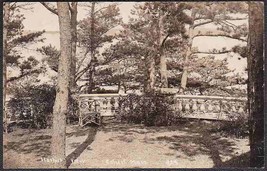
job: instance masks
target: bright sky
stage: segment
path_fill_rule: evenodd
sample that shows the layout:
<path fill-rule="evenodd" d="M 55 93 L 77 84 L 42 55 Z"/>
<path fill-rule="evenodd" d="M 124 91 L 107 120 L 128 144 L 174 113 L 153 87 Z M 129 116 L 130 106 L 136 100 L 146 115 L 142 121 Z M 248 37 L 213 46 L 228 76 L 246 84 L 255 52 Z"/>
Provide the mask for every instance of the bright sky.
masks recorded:
<path fill-rule="evenodd" d="M 21 11 L 24 13 L 25 18 L 24 22 L 25 30 L 41 30 L 45 29 L 47 31 L 57 31 L 59 30 L 58 17 L 54 14 L 49 11 L 42 5 L 38 2 L 37 2 L 32 5 L 34 9 L 30 10 L 25 10 Z M 123 21 L 126 22 L 128 21 L 128 17 L 133 6 L 136 2 L 119 2 L 119 6 L 121 15 L 123 17 Z M 78 7 L 78 16 L 78 20 L 82 19 L 82 18 L 86 17 L 87 12 L 84 8 Z M 109 4 L 113 2 L 109 2 L 108 1 Z M 106 2 L 104 2 L 104 3 L 108 3 Z"/>

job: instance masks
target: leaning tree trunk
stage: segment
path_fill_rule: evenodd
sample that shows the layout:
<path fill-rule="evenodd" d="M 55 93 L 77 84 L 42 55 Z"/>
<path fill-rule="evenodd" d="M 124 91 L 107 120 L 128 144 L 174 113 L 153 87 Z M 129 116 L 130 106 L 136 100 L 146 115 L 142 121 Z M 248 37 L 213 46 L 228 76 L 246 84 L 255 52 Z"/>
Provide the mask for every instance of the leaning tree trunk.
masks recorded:
<path fill-rule="evenodd" d="M 249 43 L 248 41 L 249 52 L 247 61 L 248 63 L 248 98 L 249 120 L 249 128 L 250 136 L 249 134 L 250 146 L 250 167 L 263 167 L 264 161 L 264 104 L 264 100 L 263 93 L 264 95 L 263 86 L 263 38 L 264 34 L 263 33 L 264 27 L 263 22 L 264 12 L 263 7 L 264 9 L 263 3 L 259 2 L 249 2 Z"/>
<path fill-rule="evenodd" d="M 94 63 L 95 59 L 95 32 L 94 34 L 95 30 L 95 2 L 92 2 L 91 11 L 91 31 L 90 29 L 91 33 L 90 46 L 91 62 L 91 65 L 89 70 L 88 71 L 88 84 L 87 93 L 92 93 L 93 87 L 93 83 L 94 79 L 93 79 L 95 67 Z"/>
<path fill-rule="evenodd" d="M 192 51 L 191 52 L 193 37 L 193 28 L 191 25 L 189 28 L 189 36 L 188 45 L 185 58 L 184 62 L 185 62 L 183 69 L 183 72 L 181 80 L 181 92 L 179 93 L 184 93 L 182 92 L 186 89 L 188 74 L 188 65 L 189 59 L 191 55 Z"/>
<path fill-rule="evenodd" d="M 146 60 L 146 63 L 148 67 L 146 68 L 145 81 L 144 92 L 147 93 L 152 92 L 154 90 L 155 84 L 155 71 L 156 73 L 155 66 L 155 58 L 152 56 L 148 56 Z"/>
<path fill-rule="evenodd" d="M 6 97 L 7 79 L 6 70 L 7 70 L 6 66 L 7 48 L 7 36 L 8 30 L 7 25 L 9 20 L 10 14 L 10 4 L 9 2 L 5 2 L 3 8 L 4 12 L 3 21 L 3 110 L 4 122 L 5 124 L 3 125 L 6 133 L 8 132 L 7 127 L 7 118 L 6 101 Z"/>
<path fill-rule="evenodd" d="M 71 29 L 71 34 L 72 38 L 71 43 L 71 48 L 72 52 L 71 59 L 71 63 L 70 86 L 70 95 L 71 95 L 69 99 L 69 116 L 73 115 L 74 117 L 76 114 L 75 104 L 77 103 L 77 92 L 78 92 L 77 88 L 77 84 L 75 79 L 76 71 L 76 56 L 77 38 L 77 16 L 78 12 L 77 8 L 78 2 L 71 2 L 70 11 Z M 68 117 L 67 122 L 70 123 L 70 117 Z"/>
<path fill-rule="evenodd" d="M 160 70 L 161 86 L 163 88 L 167 88 L 168 86 L 167 68 L 167 64 L 166 57 L 164 49 L 165 43 L 163 42 L 164 40 L 164 28 L 163 21 L 165 17 L 162 13 L 159 18 L 159 27 L 158 25 L 159 31 L 159 40 L 158 45 L 159 43 L 160 59 Z"/>
<path fill-rule="evenodd" d="M 71 15 L 71 31 L 72 39 L 71 43 L 72 47 L 71 48 L 72 52 L 71 59 L 71 67 L 70 84 L 71 90 L 76 90 L 76 83 L 75 79 L 76 69 L 76 55 L 77 37 L 77 14 L 78 12 L 77 7 L 77 3 L 79 2 L 72 2 L 71 5 L 71 11 L 70 9 Z"/>
<path fill-rule="evenodd" d="M 66 115 L 68 111 L 68 105 L 67 107 L 68 102 L 69 90 L 70 79 L 71 51 L 71 25 L 69 11 L 69 6 L 68 2 L 57 2 L 58 15 L 59 19 L 60 39 L 60 48 L 61 54 L 59 60 L 58 81 L 57 85 L 57 89 L 55 103 L 53 109 L 53 124 L 52 143 L 51 148 L 52 146 L 52 157 L 57 160 L 62 161 L 57 163 L 54 167 L 65 168 L 65 160 L 66 154 L 65 156 L 66 126 Z"/>

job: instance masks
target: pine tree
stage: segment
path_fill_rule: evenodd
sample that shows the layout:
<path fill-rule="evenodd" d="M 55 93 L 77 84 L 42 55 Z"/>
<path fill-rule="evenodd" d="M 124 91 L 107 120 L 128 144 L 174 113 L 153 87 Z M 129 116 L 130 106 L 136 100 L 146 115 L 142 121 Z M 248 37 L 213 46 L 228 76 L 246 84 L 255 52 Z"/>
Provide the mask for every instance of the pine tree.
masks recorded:
<path fill-rule="evenodd" d="M 93 2 L 85 5 L 90 15 L 78 22 L 78 35 L 79 47 L 85 50 L 84 56 L 79 60 L 79 64 L 78 71 L 76 74 L 76 80 L 78 80 L 85 75 L 87 83 L 83 86 L 87 86 L 87 93 L 91 93 L 94 87 L 95 81 L 94 79 L 97 65 L 98 65 L 98 61 L 100 57 L 99 50 L 101 48 L 105 45 L 112 42 L 116 36 L 107 33 L 121 24 L 122 19 L 119 15 L 119 9 L 116 3 L 104 6 L 101 6 L 101 3 Z M 81 65 L 86 61 L 88 61 L 85 66 Z M 90 58 L 87 57 L 88 53 Z"/>
<path fill-rule="evenodd" d="M 55 103 L 53 109 L 53 124 L 52 143 L 51 148 L 52 146 L 52 156 L 57 160 L 61 161 L 54 166 L 56 167 L 65 168 L 65 161 L 66 153 L 65 155 L 66 137 L 66 116 L 68 112 L 68 102 L 70 83 L 70 78 L 71 70 L 70 72 L 71 64 L 71 57 L 72 53 L 71 48 L 72 44 L 71 43 L 72 38 L 71 31 L 71 21 L 69 11 L 69 6 L 68 2 L 57 2 L 57 6 L 59 22 L 60 34 L 60 55 L 58 69 L 58 82 L 56 90 L 56 96 Z"/>
<path fill-rule="evenodd" d="M 212 52 L 200 52 L 192 47 L 194 38 L 207 36 L 214 37 L 225 37 L 238 40 L 246 43 L 247 29 L 246 25 L 237 26 L 231 21 L 244 20 L 248 17 L 236 17 L 232 14 L 247 14 L 247 7 L 246 3 L 242 2 L 208 2 L 196 3 L 190 2 L 187 4 L 192 5 L 191 14 L 192 24 L 189 25 L 188 33 L 188 37 L 187 49 L 184 61 L 185 65 L 183 68 L 183 72 L 181 80 L 181 90 L 185 90 L 186 88 L 188 73 L 188 64 L 191 60 L 192 56 L 200 53 L 213 54 L 219 54 L 228 53 L 231 51 L 224 49 L 220 50 L 216 50 Z M 218 29 L 217 33 L 213 32 L 204 32 L 200 29 L 198 30 L 199 27 L 208 24 L 213 24 L 217 25 L 217 29 Z"/>
<path fill-rule="evenodd" d="M 29 75 L 42 73 L 44 67 L 37 65 L 40 63 L 33 57 L 22 56 L 21 52 L 20 50 L 24 48 L 29 44 L 38 42 L 44 39 L 40 38 L 44 31 L 25 33 L 23 24 L 24 16 L 20 13 L 20 9 L 24 7 L 30 5 L 26 3 L 10 2 L 4 2 L 3 5 L 4 18 L 3 23 L 3 82 L 4 83 L 3 90 L 4 112 L 5 114 L 4 116 L 6 132 L 7 130 L 7 117 L 5 108 L 5 104 L 7 91 L 6 91 L 9 84 L 22 79 Z M 19 75 L 12 77 L 7 77 L 7 68 L 11 67 L 16 68 L 20 71 Z"/>

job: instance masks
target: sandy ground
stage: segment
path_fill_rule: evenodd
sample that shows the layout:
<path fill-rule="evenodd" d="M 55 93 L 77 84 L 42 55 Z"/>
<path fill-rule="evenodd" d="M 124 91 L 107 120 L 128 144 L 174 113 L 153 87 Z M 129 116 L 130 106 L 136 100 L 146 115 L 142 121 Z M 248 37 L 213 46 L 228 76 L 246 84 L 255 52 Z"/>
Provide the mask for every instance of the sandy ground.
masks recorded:
<path fill-rule="evenodd" d="M 248 159 L 248 154 L 249 148 L 248 143 L 248 139 L 227 138 L 205 131 L 208 125 L 184 125 L 168 127 L 146 127 L 139 125 L 111 124 L 99 128 L 94 137 L 91 129 L 85 128 L 83 129 L 73 126 L 67 128 L 67 139 L 66 154 L 70 156 L 74 154 L 74 162 L 70 164 L 70 168 L 201 168 L 224 167 L 246 167 L 246 163 Z M 52 163 L 47 159 L 51 158 L 50 153 L 51 130 L 21 130 L 21 129 L 4 136 L 4 168 L 50 168 Z"/>

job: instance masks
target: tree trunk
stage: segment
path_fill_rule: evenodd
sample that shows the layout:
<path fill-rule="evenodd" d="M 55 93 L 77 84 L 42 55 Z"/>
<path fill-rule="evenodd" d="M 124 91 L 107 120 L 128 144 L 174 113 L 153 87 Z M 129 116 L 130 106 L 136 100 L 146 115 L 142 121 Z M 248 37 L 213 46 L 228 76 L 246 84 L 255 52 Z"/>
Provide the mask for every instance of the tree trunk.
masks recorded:
<path fill-rule="evenodd" d="M 72 2 L 71 5 L 71 30 L 72 40 L 71 45 L 72 43 L 71 51 L 72 49 L 71 62 L 71 67 L 70 84 L 71 90 L 76 90 L 76 83 L 75 79 L 76 69 L 76 54 L 77 36 L 77 15 L 78 11 L 77 10 L 77 3 L 79 2 Z"/>
<path fill-rule="evenodd" d="M 7 27 L 10 15 L 10 4 L 9 2 L 5 2 L 3 8 L 4 12 L 3 21 L 3 108 L 4 124 L 5 122 L 4 126 L 3 124 L 5 132 L 8 133 L 7 126 L 7 119 L 6 102 L 6 97 L 7 79 L 6 71 L 7 69 L 6 65 L 7 49 L 7 39 L 8 29 Z"/>
<path fill-rule="evenodd" d="M 93 81 L 94 70 L 95 68 L 93 60 L 94 62 L 95 60 L 95 47 L 94 42 L 95 44 L 94 36 L 95 32 L 94 34 L 95 20 L 95 2 L 92 2 L 91 11 L 91 40 L 90 45 L 91 63 L 90 69 L 88 70 L 88 74 L 89 80 L 88 78 L 89 83 L 88 81 L 88 86 L 87 93 L 92 93 L 93 85 L 93 83 L 94 79 Z"/>
<path fill-rule="evenodd" d="M 146 78 L 145 82 L 145 86 L 144 91 L 146 93 L 153 91 L 155 86 L 155 61 L 154 57 L 149 56 L 148 55 L 147 60 L 148 65 Z"/>
<path fill-rule="evenodd" d="M 183 92 L 186 88 L 187 83 L 188 71 L 188 65 L 189 59 L 191 55 L 192 52 L 191 52 L 193 37 L 193 28 L 191 25 L 189 28 L 189 36 L 188 45 L 185 58 L 185 62 L 184 60 L 185 64 L 183 70 L 183 72 L 181 80 L 181 88 L 182 92 L 179 93 L 183 93 Z"/>
<path fill-rule="evenodd" d="M 168 86 L 167 68 L 166 57 L 164 51 L 164 41 L 163 43 L 165 36 L 164 38 L 164 34 L 163 21 L 165 16 L 164 15 L 160 15 L 159 20 L 159 40 L 160 56 L 160 70 L 161 86 L 163 88 L 167 88 Z"/>
<path fill-rule="evenodd" d="M 65 168 L 65 160 L 66 154 L 65 156 L 66 126 L 66 115 L 68 111 L 68 106 L 69 89 L 70 79 L 71 57 L 71 25 L 69 11 L 69 6 L 68 2 L 57 2 L 58 15 L 59 19 L 60 39 L 60 48 L 61 54 L 59 60 L 58 81 L 57 85 L 57 89 L 55 103 L 53 109 L 53 126 L 52 143 L 51 148 L 52 146 L 52 158 L 61 162 L 56 163 L 54 167 Z"/>
<path fill-rule="evenodd" d="M 263 22 L 264 24 L 264 12 L 263 7 L 264 9 L 263 3 L 259 2 L 249 2 L 249 43 L 248 41 L 249 52 L 247 60 L 248 64 L 248 99 L 249 121 L 249 128 L 250 136 L 249 134 L 250 144 L 250 167 L 263 167 L 264 163 L 264 102 L 263 79 L 263 38 L 264 34 L 263 33 L 264 27 Z"/>

